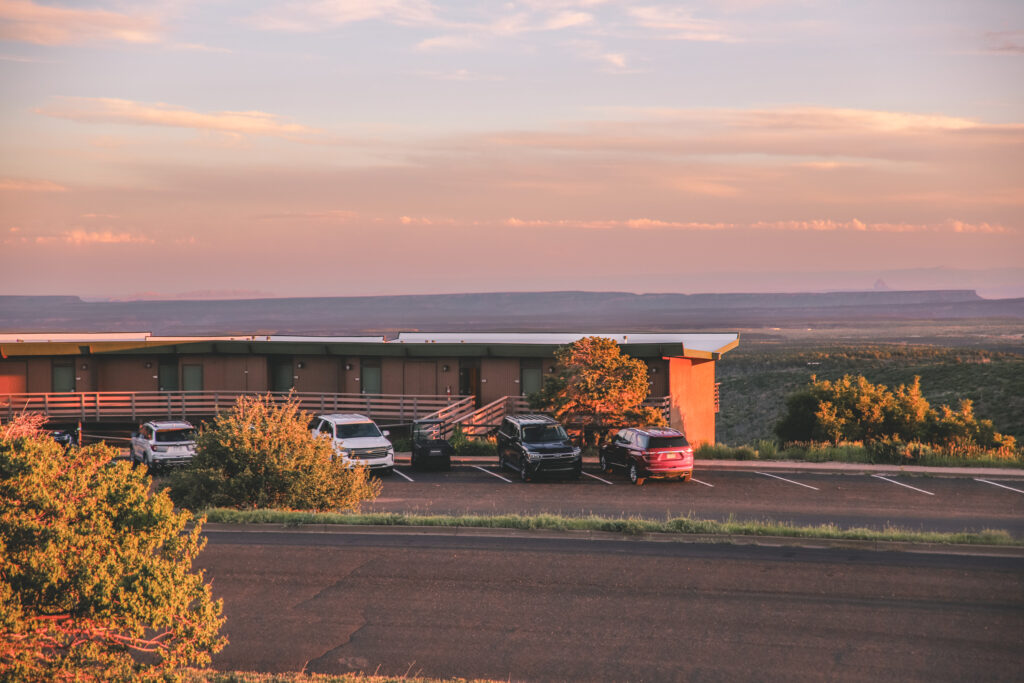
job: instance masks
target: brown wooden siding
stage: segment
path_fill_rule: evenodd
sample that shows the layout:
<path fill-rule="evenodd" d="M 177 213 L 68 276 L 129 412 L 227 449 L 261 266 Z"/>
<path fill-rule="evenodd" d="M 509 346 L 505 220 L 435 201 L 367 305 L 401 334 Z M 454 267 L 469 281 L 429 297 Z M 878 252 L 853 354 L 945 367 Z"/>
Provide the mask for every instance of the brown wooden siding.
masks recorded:
<path fill-rule="evenodd" d="M 313 356 L 296 356 L 295 361 L 295 373 L 298 377 L 295 383 L 296 391 L 303 392 L 334 393 L 340 393 L 340 375 L 343 365 L 337 357 Z M 300 369 L 299 364 L 303 365 Z"/>
<path fill-rule="evenodd" d="M 405 358 L 381 358 L 381 393 L 386 394 L 403 394 L 404 374 L 403 367 Z"/>
<path fill-rule="evenodd" d="M 151 357 L 131 356 L 129 357 L 114 357 L 94 358 L 97 368 L 97 391 L 158 391 L 158 360 L 155 356 Z M 146 363 L 151 364 L 147 369 Z"/>
<path fill-rule="evenodd" d="M 437 395 L 437 361 L 405 360 L 404 365 L 403 393 L 407 395 Z"/>
<path fill-rule="evenodd" d="M 27 391 L 31 393 L 44 392 L 50 392 L 52 389 L 52 360 L 46 356 L 39 358 L 31 358 L 26 361 L 27 369 Z"/>
<path fill-rule="evenodd" d="M 519 358 L 482 358 L 481 363 L 481 399 L 484 405 L 505 396 L 518 396 L 520 392 L 519 387 L 520 363 Z"/>

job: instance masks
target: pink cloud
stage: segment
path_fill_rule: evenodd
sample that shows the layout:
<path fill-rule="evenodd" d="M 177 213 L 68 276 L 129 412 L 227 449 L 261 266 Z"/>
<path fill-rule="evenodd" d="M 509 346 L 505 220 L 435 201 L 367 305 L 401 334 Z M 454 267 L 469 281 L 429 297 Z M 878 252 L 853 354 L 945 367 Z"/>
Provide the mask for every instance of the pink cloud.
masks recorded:
<path fill-rule="evenodd" d="M 52 181 L 40 180 L 0 179 L 0 191 L 21 192 L 63 192 L 68 189 Z"/>
<path fill-rule="evenodd" d="M 34 239 L 37 244 L 51 244 L 57 242 L 61 242 L 76 246 L 96 244 L 148 244 L 153 243 L 152 239 L 141 235 L 124 232 L 118 233 L 111 231 L 87 231 L 80 229 L 74 229 L 55 236 L 39 236 Z"/>
<path fill-rule="evenodd" d="M 155 43 L 161 41 L 161 29 L 159 21 L 152 16 L 141 14 L 129 14 L 97 9 L 76 9 L 36 4 L 28 0 L 6 0 L 0 4 L 0 39 L 46 45 L 76 44 L 105 41 L 115 41 L 131 43 Z"/>
<path fill-rule="evenodd" d="M 232 134 L 282 137 L 289 139 L 309 138 L 320 132 L 300 124 L 288 123 L 275 115 L 259 111 L 226 111 L 210 113 L 202 113 L 163 103 L 149 104 L 115 98 L 58 97 L 48 106 L 37 109 L 36 113 L 57 118 L 62 118 L 85 123 L 115 123 L 175 127 L 222 132 Z"/>

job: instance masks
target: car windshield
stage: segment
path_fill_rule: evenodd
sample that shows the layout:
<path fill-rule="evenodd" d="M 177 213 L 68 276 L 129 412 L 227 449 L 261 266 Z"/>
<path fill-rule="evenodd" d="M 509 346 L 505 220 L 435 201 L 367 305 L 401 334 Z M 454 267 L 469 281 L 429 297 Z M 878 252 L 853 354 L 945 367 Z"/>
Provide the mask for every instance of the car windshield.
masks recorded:
<path fill-rule="evenodd" d="M 173 442 L 181 442 L 194 441 L 195 437 L 195 430 L 191 428 L 184 428 L 180 429 L 171 429 L 157 430 L 155 433 L 155 441 L 164 443 Z"/>
<path fill-rule="evenodd" d="M 382 437 L 381 433 L 375 423 L 371 422 L 362 422 L 358 423 L 338 424 L 336 430 L 337 438 L 342 439 L 372 437 Z"/>
<path fill-rule="evenodd" d="M 674 437 L 650 437 L 648 447 L 652 449 L 685 447 L 689 445 L 684 436 L 676 436 Z"/>
<path fill-rule="evenodd" d="M 560 425 L 537 425 L 535 426 L 526 426 L 523 430 L 524 435 L 523 440 L 526 442 L 545 442 L 564 441 L 568 439 L 566 432 Z"/>

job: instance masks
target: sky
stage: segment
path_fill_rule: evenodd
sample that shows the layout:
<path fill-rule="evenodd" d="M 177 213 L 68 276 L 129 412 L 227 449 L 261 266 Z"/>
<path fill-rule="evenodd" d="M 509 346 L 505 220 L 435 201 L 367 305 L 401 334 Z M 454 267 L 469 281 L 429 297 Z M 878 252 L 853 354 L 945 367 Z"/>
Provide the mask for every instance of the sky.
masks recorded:
<path fill-rule="evenodd" d="M 1024 3 L 1019 0 L 699 0 L 691 2 L 604 0 L 431 1 L 427 0 L 182 0 L 51 2 L 0 0 L 0 294 L 69 294 L 92 298 L 319 296 L 556 290 L 657 292 L 814 291 L 845 289 L 975 288 L 985 296 L 1024 296 Z"/>

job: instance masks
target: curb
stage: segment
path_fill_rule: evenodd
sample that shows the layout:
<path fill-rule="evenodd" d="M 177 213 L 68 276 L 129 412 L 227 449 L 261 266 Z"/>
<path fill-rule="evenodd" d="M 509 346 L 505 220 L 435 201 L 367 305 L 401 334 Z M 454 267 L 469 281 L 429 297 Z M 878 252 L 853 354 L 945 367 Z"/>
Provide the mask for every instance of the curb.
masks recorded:
<path fill-rule="evenodd" d="M 810 463 L 798 461 L 754 460 L 718 460 L 696 459 L 694 463 L 694 471 L 756 471 L 763 470 L 787 473 L 858 474 L 885 474 L 955 478 L 992 477 L 1024 481 L 1024 469 L 1012 468 L 974 467 L 950 467 L 829 462 L 823 463 Z M 463 465 L 494 465 L 496 460 L 492 458 L 466 457 L 452 457 L 452 463 Z M 400 452 L 395 459 L 404 465 L 408 464 L 408 455 Z M 597 465 L 597 459 L 584 458 L 584 465 Z"/>
<path fill-rule="evenodd" d="M 499 538 L 540 538 L 552 540 L 626 541 L 657 543 L 721 544 L 767 547 L 788 547 L 810 549 L 843 549 L 882 552 L 957 555 L 987 557 L 1024 558 L 1024 546 L 922 543 L 849 539 L 836 539 L 804 537 L 646 532 L 639 534 L 594 530 L 563 530 L 468 527 L 320 524 L 290 525 L 279 523 L 255 523 L 251 524 L 205 523 L 202 533 L 219 533 L 226 532 L 247 533 L 346 534 L 367 535 L 387 533 L 396 535 L 480 537 Z"/>

